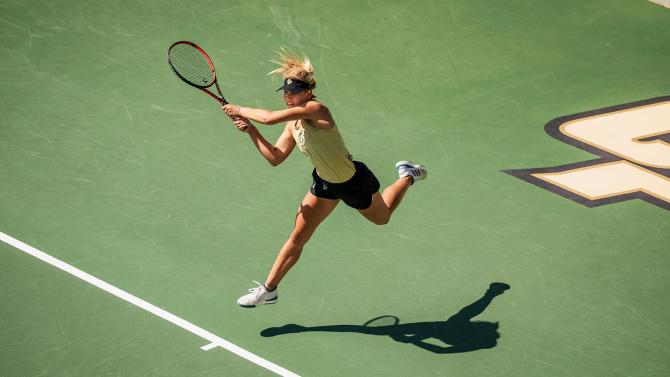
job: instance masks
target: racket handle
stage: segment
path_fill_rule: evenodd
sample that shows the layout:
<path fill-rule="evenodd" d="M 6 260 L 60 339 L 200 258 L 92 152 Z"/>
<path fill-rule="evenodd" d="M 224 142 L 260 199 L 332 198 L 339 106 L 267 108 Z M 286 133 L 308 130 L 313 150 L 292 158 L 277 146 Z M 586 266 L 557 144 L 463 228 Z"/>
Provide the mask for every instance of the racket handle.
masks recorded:
<path fill-rule="evenodd" d="M 218 97 L 212 93 L 208 91 L 205 90 L 205 92 L 214 98 L 218 101 L 219 101 L 222 106 L 225 105 L 229 104 L 226 100 L 226 99 L 222 97 Z M 234 121 L 240 117 L 232 117 L 230 118 Z M 249 127 L 245 125 L 242 129 L 245 130 Z"/>
<path fill-rule="evenodd" d="M 241 129 L 243 130 L 247 130 L 248 126 L 246 125 Z M 236 119 L 240 118 L 238 117 L 234 118 Z"/>
<path fill-rule="evenodd" d="M 224 99 L 226 98 L 220 97 L 222 98 L 217 98 L 221 104 L 221 105 L 225 105 L 230 104 Z M 231 119 L 235 121 L 235 120 L 239 118 L 240 117 L 231 117 Z M 245 125 L 242 129 L 245 130 L 249 127 Z"/>
<path fill-rule="evenodd" d="M 234 121 L 235 121 L 239 119 L 239 117 L 237 116 L 233 117 L 229 117 Z M 246 125 L 242 127 L 242 130 L 245 130 L 249 127 Z"/>
<path fill-rule="evenodd" d="M 211 97 L 219 102 L 223 105 L 229 104 L 228 103 L 228 101 L 222 96 L 220 97 L 214 94 L 205 88 L 201 88 L 201 92 L 202 91 L 207 94 Z"/>

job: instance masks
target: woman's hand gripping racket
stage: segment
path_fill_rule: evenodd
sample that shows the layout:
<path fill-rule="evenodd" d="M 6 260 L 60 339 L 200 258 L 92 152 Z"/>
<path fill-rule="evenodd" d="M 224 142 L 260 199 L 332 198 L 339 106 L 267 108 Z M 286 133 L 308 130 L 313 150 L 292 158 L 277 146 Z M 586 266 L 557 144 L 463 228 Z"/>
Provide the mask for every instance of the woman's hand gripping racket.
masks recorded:
<path fill-rule="evenodd" d="M 203 49 L 194 43 L 187 41 L 178 41 L 171 45 L 168 51 L 168 63 L 173 71 L 181 80 L 190 85 L 201 90 L 217 101 L 223 106 L 229 103 L 224 97 L 217 80 L 214 64 L 211 59 Z M 216 88 L 218 95 L 209 90 L 213 84 Z"/>

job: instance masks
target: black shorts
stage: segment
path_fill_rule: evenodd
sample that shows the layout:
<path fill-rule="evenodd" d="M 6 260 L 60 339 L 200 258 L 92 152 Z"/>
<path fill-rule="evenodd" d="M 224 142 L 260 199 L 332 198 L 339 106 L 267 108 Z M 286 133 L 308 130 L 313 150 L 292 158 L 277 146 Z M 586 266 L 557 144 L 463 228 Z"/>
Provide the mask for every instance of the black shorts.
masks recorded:
<path fill-rule="evenodd" d="M 380 184 L 373 172 L 369 170 L 365 164 L 357 161 L 353 161 L 355 168 L 355 174 L 351 179 L 345 182 L 336 184 L 325 181 L 318 176 L 315 168 L 312 173 L 313 181 L 310 192 L 319 198 L 332 199 L 341 199 L 349 206 L 361 210 L 369 208 L 372 202 L 372 195 L 379 190 Z"/>

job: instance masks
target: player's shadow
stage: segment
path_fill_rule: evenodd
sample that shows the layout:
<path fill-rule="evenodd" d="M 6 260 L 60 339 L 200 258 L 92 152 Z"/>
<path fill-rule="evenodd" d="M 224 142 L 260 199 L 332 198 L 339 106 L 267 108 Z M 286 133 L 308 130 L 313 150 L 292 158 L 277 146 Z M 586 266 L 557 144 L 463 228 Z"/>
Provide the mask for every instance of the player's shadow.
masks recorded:
<path fill-rule="evenodd" d="M 331 325 L 307 327 L 295 324 L 289 324 L 279 327 L 271 327 L 260 332 L 263 337 L 270 337 L 292 333 L 317 332 L 348 332 L 372 335 L 388 336 L 398 342 L 410 344 L 438 354 L 459 353 L 491 348 L 495 347 L 500 336 L 498 332 L 499 322 L 472 321 L 472 319 L 482 313 L 491 303 L 494 298 L 511 287 L 504 283 L 492 283 L 484 295 L 473 303 L 465 307 L 445 321 L 406 323 L 402 325 L 397 317 L 390 315 L 381 316 L 368 321 L 363 325 Z"/>

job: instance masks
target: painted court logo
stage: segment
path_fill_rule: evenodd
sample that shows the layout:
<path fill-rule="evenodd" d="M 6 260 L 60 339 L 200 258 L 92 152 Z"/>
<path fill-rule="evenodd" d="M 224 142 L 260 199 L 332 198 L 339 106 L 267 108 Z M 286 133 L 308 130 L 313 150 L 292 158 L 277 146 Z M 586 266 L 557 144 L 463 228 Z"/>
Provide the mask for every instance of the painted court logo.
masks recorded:
<path fill-rule="evenodd" d="M 562 117 L 550 121 L 545 127 L 545 131 L 554 138 L 599 156 L 598 159 L 545 168 L 505 170 L 507 173 L 589 207 L 594 207 L 634 199 L 641 199 L 670 211 L 670 95 Z"/>

